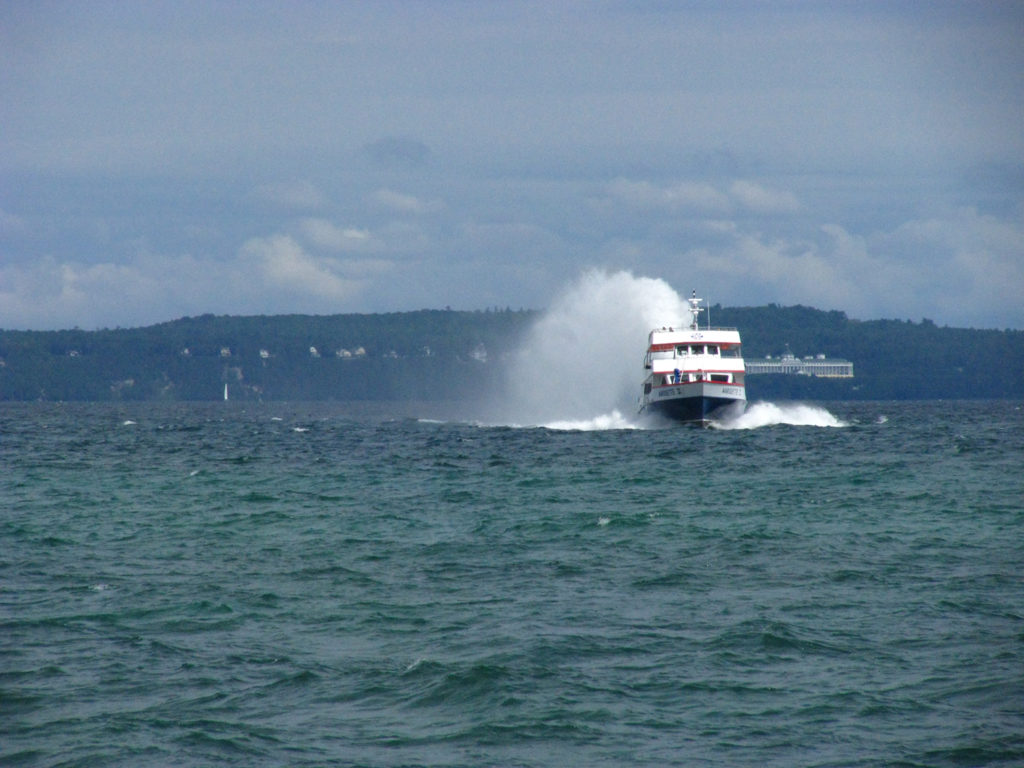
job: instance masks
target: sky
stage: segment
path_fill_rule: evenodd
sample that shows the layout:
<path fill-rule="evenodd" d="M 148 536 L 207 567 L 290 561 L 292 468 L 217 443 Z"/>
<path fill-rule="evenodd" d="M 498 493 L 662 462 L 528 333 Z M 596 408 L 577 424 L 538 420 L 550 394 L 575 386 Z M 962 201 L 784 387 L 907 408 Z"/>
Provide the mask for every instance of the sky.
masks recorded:
<path fill-rule="evenodd" d="M 383 312 L 423 309 L 546 308 L 587 270 L 628 271 L 727 306 L 807 305 L 863 319 L 928 319 L 949 327 L 1024 328 L 1024 4 L 1017 2 L 693 2 L 666 0 L 275 2 L 8 0 L 0 5 L 0 329 L 134 328 L 192 315 Z"/>

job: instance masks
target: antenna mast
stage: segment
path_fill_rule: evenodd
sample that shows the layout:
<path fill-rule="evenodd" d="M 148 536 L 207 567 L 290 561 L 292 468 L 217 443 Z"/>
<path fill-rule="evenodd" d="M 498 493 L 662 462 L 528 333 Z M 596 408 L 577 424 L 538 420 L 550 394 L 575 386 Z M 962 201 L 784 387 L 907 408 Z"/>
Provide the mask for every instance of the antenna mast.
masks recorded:
<path fill-rule="evenodd" d="M 694 290 L 691 297 L 688 301 L 690 306 L 688 310 L 691 316 L 689 327 L 693 330 L 699 330 L 699 314 L 702 309 L 700 306 L 701 299 L 696 296 L 696 291 Z"/>

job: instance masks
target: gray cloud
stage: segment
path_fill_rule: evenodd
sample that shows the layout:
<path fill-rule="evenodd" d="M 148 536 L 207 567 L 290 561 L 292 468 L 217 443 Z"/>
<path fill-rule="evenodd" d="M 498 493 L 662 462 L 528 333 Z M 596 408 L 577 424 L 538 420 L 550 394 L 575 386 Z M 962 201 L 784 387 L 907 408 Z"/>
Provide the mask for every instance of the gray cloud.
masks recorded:
<path fill-rule="evenodd" d="M 328 220 L 308 218 L 301 221 L 299 228 L 305 238 L 312 244 L 320 248 L 332 251 L 363 251 L 372 250 L 378 247 L 374 237 L 368 230 L 351 227 L 340 228 Z"/>
<path fill-rule="evenodd" d="M 585 268 L 630 269 L 732 304 L 804 303 L 861 316 L 927 316 L 944 323 L 1022 327 L 1024 167 L 1024 11 L 1014 4 L 842 7 L 685 3 L 632 5 L 533 2 L 442 6 L 403 2 L 298 6 L 150 2 L 127 15 L 118 2 L 60 5 L 7 4 L 0 9 L 0 122 L 0 326 L 130 325 L 203 312 L 386 311 L 427 306 L 543 306 Z"/>
<path fill-rule="evenodd" d="M 364 146 L 364 151 L 376 162 L 384 166 L 413 168 L 425 165 L 431 154 L 429 147 L 423 142 L 411 138 L 388 136 L 369 143 Z"/>
<path fill-rule="evenodd" d="M 444 204 L 441 200 L 435 199 L 423 200 L 414 195 L 406 194 L 387 188 L 381 188 L 372 194 L 372 201 L 383 207 L 397 212 L 417 215 L 436 212 L 443 210 Z"/>
<path fill-rule="evenodd" d="M 260 201 L 285 208 L 314 210 L 323 207 L 326 201 L 325 197 L 315 185 L 306 180 L 294 180 L 290 181 L 265 183 L 258 186 L 253 192 L 253 196 Z"/>

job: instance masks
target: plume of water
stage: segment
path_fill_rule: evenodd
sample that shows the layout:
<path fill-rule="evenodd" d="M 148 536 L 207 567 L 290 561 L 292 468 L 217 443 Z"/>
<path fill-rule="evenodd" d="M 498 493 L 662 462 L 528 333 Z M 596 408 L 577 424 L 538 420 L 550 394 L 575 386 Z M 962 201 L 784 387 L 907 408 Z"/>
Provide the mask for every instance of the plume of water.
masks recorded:
<path fill-rule="evenodd" d="M 582 429 L 631 426 L 639 389 L 647 335 L 651 328 L 679 324 L 685 316 L 686 302 L 663 280 L 635 276 L 628 272 L 588 271 L 562 293 L 538 320 L 515 355 L 506 382 L 503 419 L 519 424 L 554 424 Z"/>
<path fill-rule="evenodd" d="M 530 330 L 519 349 L 514 353 L 506 376 L 498 414 L 491 420 L 516 425 L 542 425 L 552 429 L 581 430 L 622 429 L 667 425 L 655 419 L 642 422 L 636 416 L 647 336 L 651 328 L 676 326 L 688 317 L 686 301 L 663 280 L 636 276 L 626 271 L 612 272 L 591 269 L 561 293 Z M 744 413 L 714 424 L 719 429 L 748 429 L 783 424 L 805 426 L 838 427 L 847 426 L 824 408 L 800 403 L 782 404 L 759 402 L 748 405 Z"/>

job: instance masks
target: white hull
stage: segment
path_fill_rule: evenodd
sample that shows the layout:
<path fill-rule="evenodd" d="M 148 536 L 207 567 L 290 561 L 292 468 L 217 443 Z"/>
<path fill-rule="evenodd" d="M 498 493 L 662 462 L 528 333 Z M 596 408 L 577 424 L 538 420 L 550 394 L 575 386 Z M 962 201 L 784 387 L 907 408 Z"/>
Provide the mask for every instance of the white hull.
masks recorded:
<path fill-rule="evenodd" d="M 679 422 L 706 425 L 712 421 L 718 420 L 742 413 L 746 403 L 745 392 L 743 386 L 705 382 L 694 382 L 683 385 L 672 385 L 653 391 L 642 409 L 643 413 L 657 414 Z"/>

